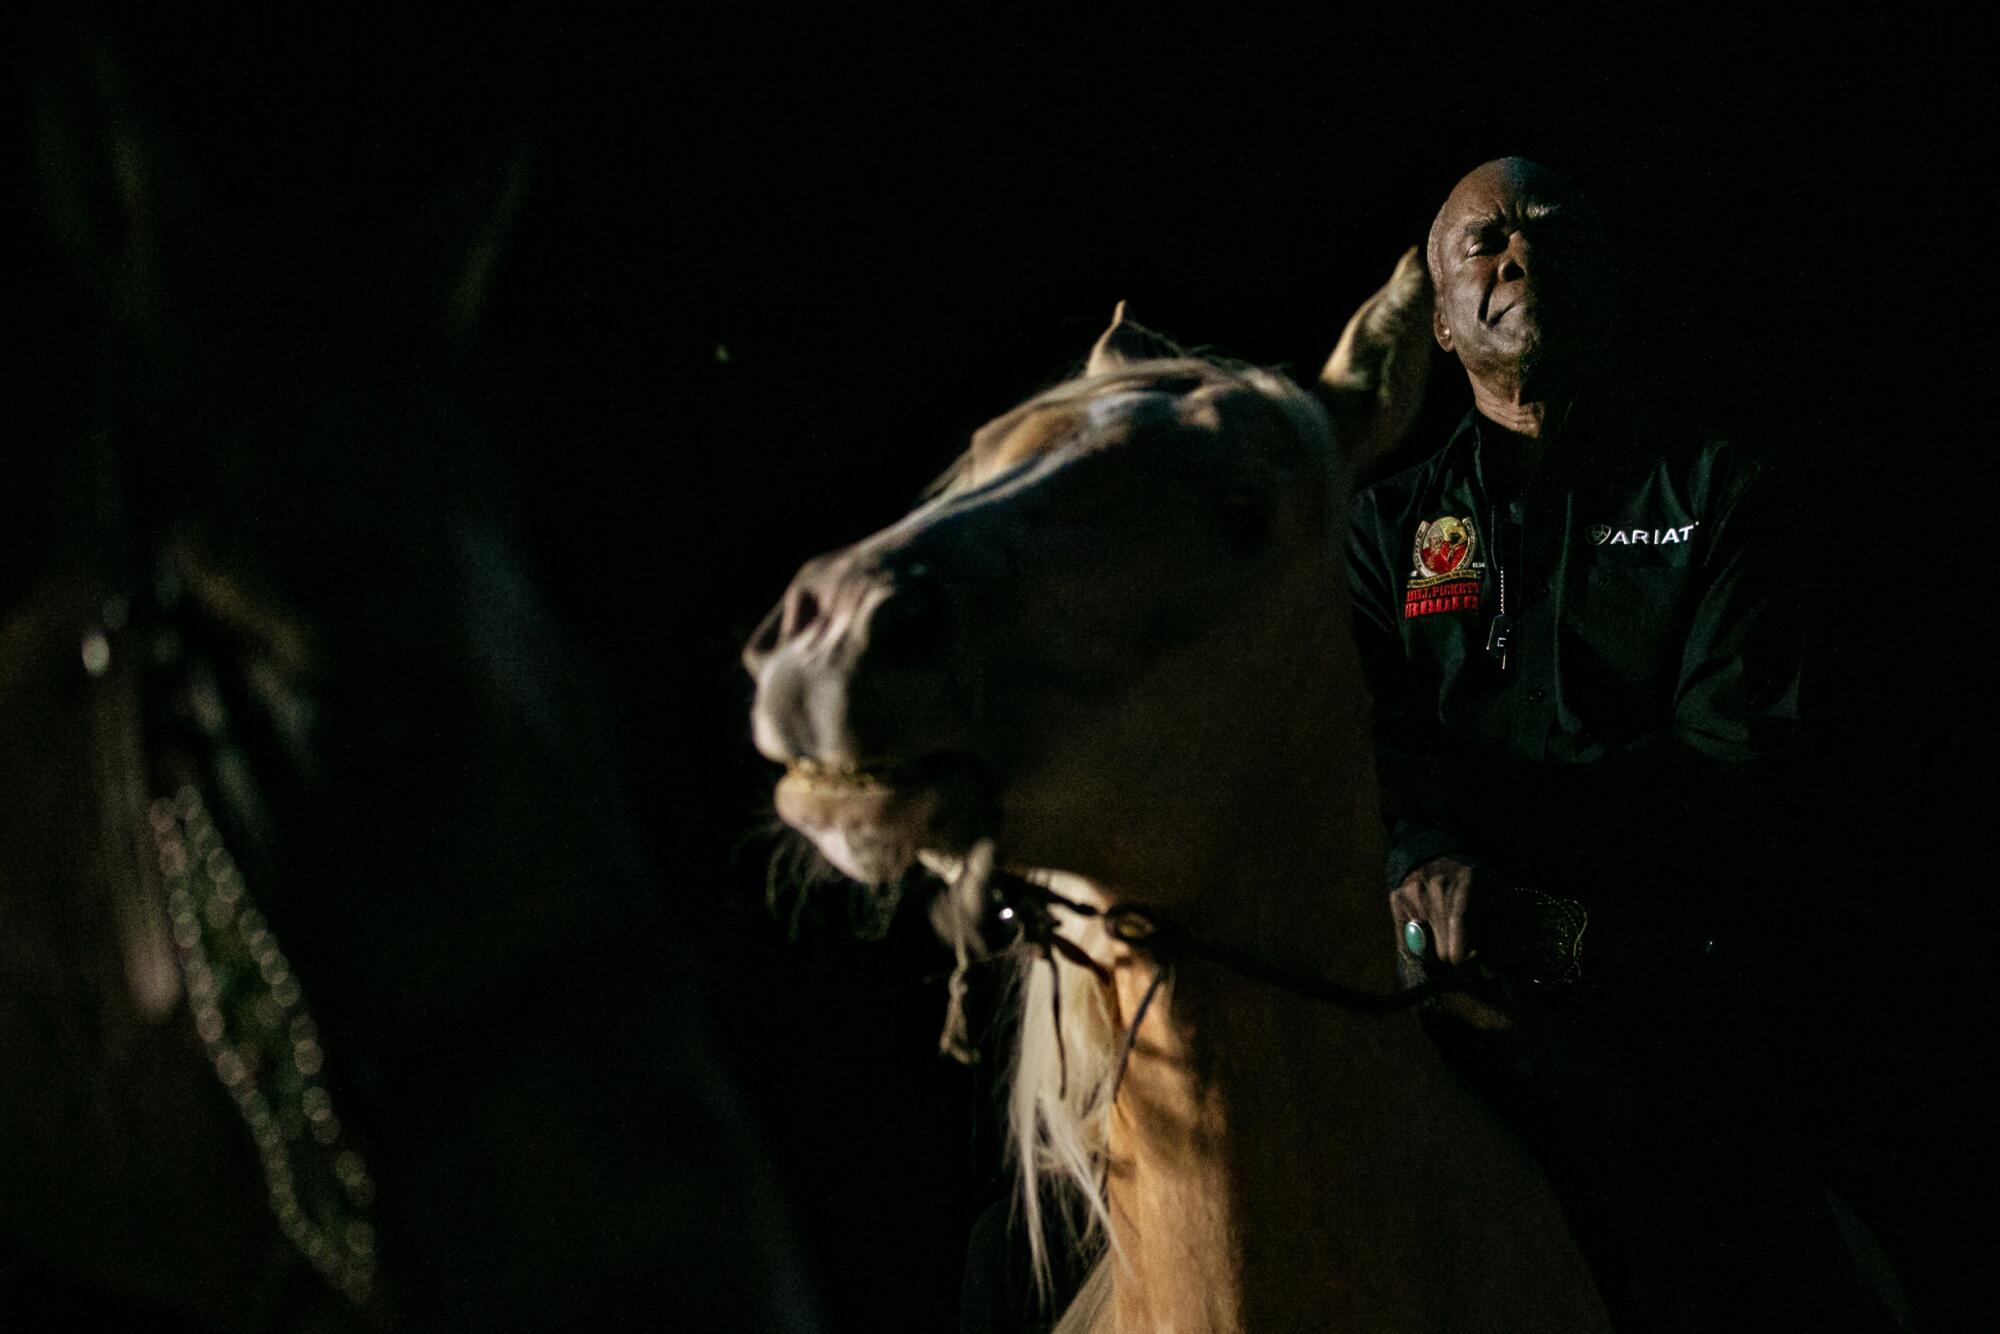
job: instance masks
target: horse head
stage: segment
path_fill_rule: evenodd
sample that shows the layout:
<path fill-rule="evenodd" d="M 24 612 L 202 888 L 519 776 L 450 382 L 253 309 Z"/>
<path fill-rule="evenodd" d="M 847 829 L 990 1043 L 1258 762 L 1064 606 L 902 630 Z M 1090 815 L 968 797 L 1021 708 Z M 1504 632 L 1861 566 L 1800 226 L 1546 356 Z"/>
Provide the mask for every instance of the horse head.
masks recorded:
<path fill-rule="evenodd" d="M 1328 657 L 1349 662 L 1343 556 L 1346 480 L 1354 460 L 1392 444 L 1421 398 L 1429 292 L 1421 267 L 1410 257 L 1356 316 L 1311 392 L 1267 371 L 1188 357 L 1117 315 L 1079 374 L 991 421 L 915 512 L 877 534 L 806 563 L 743 655 L 758 688 L 753 718 L 757 748 L 788 768 L 776 791 L 778 811 L 844 873 L 867 882 L 895 880 L 923 853 L 954 858 L 994 836 L 1006 865 L 1069 871 L 1158 905 L 1193 894 L 1246 825 L 1243 804 L 1263 800 L 1302 736 L 1292 704 L 1359 692 L 1350 669 L 1324 679 Z"/>

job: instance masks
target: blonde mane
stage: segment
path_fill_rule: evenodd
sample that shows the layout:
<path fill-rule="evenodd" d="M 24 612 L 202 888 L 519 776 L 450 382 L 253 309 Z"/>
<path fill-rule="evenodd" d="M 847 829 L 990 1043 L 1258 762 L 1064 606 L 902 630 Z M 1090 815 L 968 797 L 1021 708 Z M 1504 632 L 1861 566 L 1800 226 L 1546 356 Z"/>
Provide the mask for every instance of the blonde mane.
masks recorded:
<path fill-rule="evenodd" d="M 1016 1180 L 1016 1207 L 1027 1232 L 1037 1291 L 1047 1301 L 1052 1289 L 1049 1222 L 1074 1256 L 1104 1249 L 1077 1301 L 1057 1327 L 1056 1334 L 1078 1334 L 1091 1328 L 1108 1303 L 1120 1247 L 1104 1193 L 1118 1051 L 1133 1017 L 1119 1015 L 1113 988 L 1081 966 L 1022 949 L 1013 986 L 1019 1035 L 1010 1070 L 1008 1143 Z M 1149 388 L 1165 381 L 1197 374 L 1204 382 L 1235 381 L 1256 391 L 1284 415 L 1298 442 L 1331 481 L 1330 516 L 1344 515 L 1346 480 L 1326 414 L 1314 397 L 1277 372 L 1201 359 L 1149 361 L 1058 385 L 1024 404 L 1017 412 L 1087 401 L 1101 395 Z M 1059 912 L 1062 933 L 1091 958 L 1109 965 L 1113 947 L 1101 919 Z M 963 459 L 935 488 L 944 491 L 964 466 Z"/>

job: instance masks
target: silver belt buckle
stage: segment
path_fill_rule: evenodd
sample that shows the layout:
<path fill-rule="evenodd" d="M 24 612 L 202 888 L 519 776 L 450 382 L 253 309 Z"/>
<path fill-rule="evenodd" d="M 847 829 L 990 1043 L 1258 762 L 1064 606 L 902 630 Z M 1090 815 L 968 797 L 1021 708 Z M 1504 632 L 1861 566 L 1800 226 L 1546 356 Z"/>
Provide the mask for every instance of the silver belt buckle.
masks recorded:
<path fill-rule="evenodd" d="M 1589 922 L 1589 911 L 1582 903 L 1522 887 L 1511 889 L 1507 913 L 1508 954 L 1513 967 L 1529 985 L 1543 989 L 1573 988 L 1582 981 L 1581 942 Z"/>

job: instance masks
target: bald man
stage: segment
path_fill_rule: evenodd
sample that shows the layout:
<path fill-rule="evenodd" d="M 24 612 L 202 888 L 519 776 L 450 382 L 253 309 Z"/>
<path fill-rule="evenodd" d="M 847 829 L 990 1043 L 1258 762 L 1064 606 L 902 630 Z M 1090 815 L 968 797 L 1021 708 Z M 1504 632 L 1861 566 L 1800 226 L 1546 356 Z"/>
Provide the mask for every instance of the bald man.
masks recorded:
<path fill-rule="evenodd" d="M 1408 963 L 1481 973 L 1507 988 L 1513 1028 L 1499 1035 L 1438 1023 L 1439 1034 L 1540 1153 L 1572 1213 L 1620 1329 L 1885 1328 L 1881 1308 L 1857 1288 L 1815 1187 L 1765 1132 L 1729 1036 L 1745 1028 L 1722 988 L 1733 947 L 1770 948 L 1784 840 L 1771 836 L 1772 796 L 1796 727 L 1803 622 L 1795 528 L 1765 460 L 1686 425 L 1680 406 L 1638 396 L 1616 351 L 1613 248 L 1594 208 L 1565 177 L 1512 157 L 1479 166 L 1451 191 L 1428 238 L 1436 343 L 1462 366 L 1473 408 L 1431 458 L 1362 492 L 1353 511 L 1351 559 L 1358 639 L 1373 694 L 1389 864 L 1390 922 Z"/>
<path fill-rule="evenodd" d="M 1660 951 L 1684 950 L 1691 968 L 1727 938 L 1738 904 L 1715 880 L 1756 762 L 1783 753 L 1796 726 L 1802 628 L 1782 503 L 1761 459 L 1683 426 L 1662 406 L 1636 403 L 1618 381 L 1614 360 L 1611 247 L 1591 205 L 1564 178 L 1520 158 L 1482 165 L 1452 190 L 1429 236 L 1436 342 L 1462 364 L 1474 407 L 1436 456 L 1362 495 L 1354 524 L 1354 575 L 1380 707 L 1391 832 L 1392 913 L 1416 953 L 1458 965 L 1478 950 L 1480 883 L 1500 875 L 1585 904 L 1600 922 L 1653 930 Z"/>

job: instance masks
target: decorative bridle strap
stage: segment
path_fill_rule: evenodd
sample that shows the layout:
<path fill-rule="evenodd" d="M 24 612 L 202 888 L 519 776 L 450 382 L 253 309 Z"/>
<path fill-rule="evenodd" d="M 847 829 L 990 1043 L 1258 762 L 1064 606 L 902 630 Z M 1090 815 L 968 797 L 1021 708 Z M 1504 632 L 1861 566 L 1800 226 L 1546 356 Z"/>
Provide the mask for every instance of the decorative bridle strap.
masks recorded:
<path fill-rule="evenodd" d="M 1403 1012 L 1435 997 L 1468 990 L 1468 979 L 1456 972 L 1433 977 L 1416 986 L 1396 993 L 1377 992 L 1276 967 L 1251 955 L 1200 938 L 1146 910 L 1130 906 L 1104 908 L 1074 900 L 1044 885 L 999 872 L 992 877 L 990 893 L 1020 925 L 1024 939 L 1046 954 L 1054 953 L 1088 971 L 1108 985 L 1112 975 L 1104 966 L 1056 929 L 1055 911 L 1059 909 L 1080 917 L 1102 919 L 1109 934 L 1169 967 L 1177 957 L 1199 957 L 1250 978 L 1291 993 L 1365 1015 L 1388 1015 Z"/>

